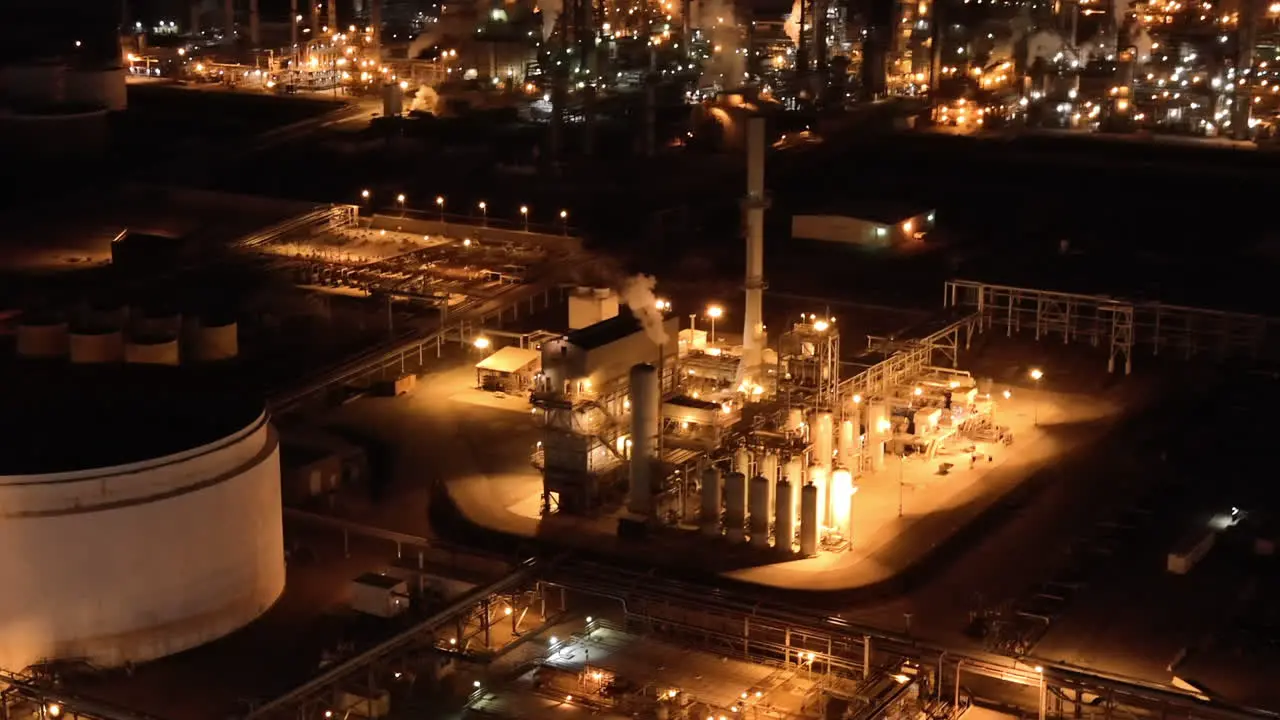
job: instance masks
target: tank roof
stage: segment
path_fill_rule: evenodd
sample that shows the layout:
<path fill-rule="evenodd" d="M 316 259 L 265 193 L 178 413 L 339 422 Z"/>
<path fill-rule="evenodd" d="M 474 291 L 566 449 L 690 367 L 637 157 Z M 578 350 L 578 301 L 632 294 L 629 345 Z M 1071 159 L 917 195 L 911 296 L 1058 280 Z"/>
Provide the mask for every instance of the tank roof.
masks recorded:
<path fill-rule="evenodd" d="M 193 368 L 127 365 L 109 366 L 81 366 L 55 363 L 12 367 L 0 382 L 0 428 L 6 449 L 0 456 L 0 476 L 70 472 L 134 463 L 178 453 L 216 441 L 248 426 L 263 412 L 264 404 L 258 393 L 246 388 L 227 370 L 198 371 Z"/>

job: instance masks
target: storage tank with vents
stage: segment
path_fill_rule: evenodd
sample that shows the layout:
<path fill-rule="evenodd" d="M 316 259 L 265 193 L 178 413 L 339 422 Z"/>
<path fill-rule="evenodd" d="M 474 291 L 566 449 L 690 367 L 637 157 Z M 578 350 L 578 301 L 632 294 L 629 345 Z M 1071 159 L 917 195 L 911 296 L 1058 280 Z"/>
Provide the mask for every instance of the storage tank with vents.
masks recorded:
<path fill-rule="evenodd" d="M 750 532 L 750 542 L 753 547 L 764 548 L 768 547 L 769 537 L 769 529 L 771 518 L 769 511 L 769 493 L 772 485 L 764 476 L 758 475 L 751 478 L 748 489 L 748 496 Z"/>
<path fill-rule="evenodd" d="M 0 85 L 11 102 L 16 105 L 27 106 L 50 107 L 67 102 L 67 85 L 68 67 L 64 62 L 56 61 L 7 65 L 0 69 Z"/>
<path fill-rule="evenodd" d="M 17 355 L 22 358 L 35 359 L 48 359 L 65 357 L 69 349 L 69 326 L 65 320 L 48 318 L 24 317 L 18 324 L 16 334 L 16 343 Z"/>
<path fill-rule="evenodd" d="M 726 481 L 726 497 L 724 518 L 727 539 L 731 542 L 740 543 L 745 540 L 745 528 L 747 504 L 747 480 L 744 474 L 736 471 L 728 474 Z"/>
<path fill-rule="evenodd" d="M 29 365 L 0 379 L 0 428 L 7 446 L 0 458 L 0 575 L 6 579 L 0 598 L 0 668 L 25 668 L 34 663 L 73 659 L 103 668 L 139 663 L 195 647 L 229 634 L 259 617 L 280 597 L 285 583 L 278 441 L 259 399 L 252 399 L 233 381 L 202 376 L 199 383 L 187 382 L 174 369 L 123 365 L 90 368 L 60 364 Z"/>
<path fill-rule="evenodd" d="M 820 529 L 818 523 L 818 489 L 812 484 L 807 484 L 802 488 L 801 499 L 800 526 L 800 553 L 807 557 L 816 555 Z"/>
<path fill-rule="evenodd" d="M 183 318 L 180 312 L 167 308 L 158 307 L 154 308 L 145 308 L 133 315 L 131 325 L 131 333 L 138 336 L 159 337 L 178 337 L 183 328 Z"/>
<path fill-rule="evenodd" d="M 721 511 L 722 481 L 720 471 L 712 466 L 705 469 L 702 474 L 701 499 L 701 517 L 703 534 L 710 537 L 718 537 L 721 533 Z"/>
<path fill-rule="evenodd" d="M 134 364 L 164 365 L 175 366 L 180 364 L 180 350 L 178 338 L 169 336 L 149 336 L 144 335 L 130 337 L 125 344 L 125 359 L 127 363 Z"/>
<path fill-rule="evenodd" d="M 103 108 L 114 113 L 127 109 L 127 94 L 124 67 L 87 67 L 68 69 L 65 74 L 65 94 L 67 102 Z"/>
<path fill-rule="evenodd" d="M 232 359 L 238 356 L 238 325 L 235 320 L 210 317 L 190 317 L 184 321 L 184 334 L 185 346 L 183 355 L 188 361 L 203 362 L 214 362 Z"/>
<path fill-rule="evenodd" d="M 70 333 L 70 362 L 77 364 L 93 364 L 116 363 L 124 360 L 124 339 L 122 331 L 118 329 L 78 329 Z"/>
<path fill-rule="evenodd" d="M 792 552 L 792 544 L 795 532 L 795 514 L 791 484 L 785 479 L 779 479 L 776 484 L 776 495 L 777 499 L 775 520 L 774 522 L 775 548 L 788 552 Z"/>

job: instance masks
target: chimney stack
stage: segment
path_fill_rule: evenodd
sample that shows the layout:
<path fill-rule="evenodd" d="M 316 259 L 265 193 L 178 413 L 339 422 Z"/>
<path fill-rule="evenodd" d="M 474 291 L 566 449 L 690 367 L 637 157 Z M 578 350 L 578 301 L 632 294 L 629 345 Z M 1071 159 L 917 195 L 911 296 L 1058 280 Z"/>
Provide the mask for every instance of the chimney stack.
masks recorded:
<path fill-rule="evenodd" d="M 258 48 L 261 46 L 259 0 L 249 0 L 249 10 L 250 14 L 249 23 L 250 42 L 252 48 Z"/>
<path fill-rule="evenodd" d="M 235 9 L 234 0 L 224 0 L 224 36 L 223 40 L 224 44 L 234 44 L 235 40 Z"/>
<path fill-rule="evenodd" d="M 764 213 L 770 203 L 766 196 L 764 183 L 766 127 L 764 118 L 752 117 L 747 120 L 746 142 L 747 146 L 747 191 L 743 204 L 746 215 L 746 263 L 743 350 L 738 382 L 759 383 L 765 341 L 762 304 L 765 281 L 763 250 Z"/>

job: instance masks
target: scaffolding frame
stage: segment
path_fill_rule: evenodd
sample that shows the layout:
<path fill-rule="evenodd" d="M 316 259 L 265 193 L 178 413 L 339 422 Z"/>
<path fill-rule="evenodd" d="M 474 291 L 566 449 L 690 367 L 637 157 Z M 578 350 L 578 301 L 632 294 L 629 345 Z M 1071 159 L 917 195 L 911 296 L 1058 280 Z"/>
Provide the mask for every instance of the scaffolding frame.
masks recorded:
<path fill-rule="evenodd" d="M 821 329 L 813 323 L 795 323 L 791 330 L 783 334 L 780 339 L 778 359 L 777 383 L 779 391 L 786 393 L 790 401 L 792 393 L 805 397 L 811 395 L 813 407 L 837 408 L 840 395 L 840 336 L 834 325 L 828 324 Z M 787 373 L 781 372 L 785 366 Z"/>
<path fill-rule="evenodd" d="M 891 394 L 896 387 L 907 385 L 930 368 L 944 364 L 934 360 L 938 357 L 952 368 L 957 368 L 961 347 L 968 351 L 974 334 L 981 331 L 981 314 L 970 312 L 922 339 L 901 340 L 869 336 L 869 349 L 887 354 L 886 358 L 839 384 L 838 396 L 845 406 L 855 395 L 864 398 L 881 397 Z"/>
<path fill-rule="evenodd" d="M 1219 359 L 1257 359 L 1275 355 L 1276 319 L 1257 315 L 1118 298 L 1015 287 L 964 280 L 951 280 L 944 284 L 944 307 L 973 309 L 982 319 L 981 331 L 1003 327 L 1008 337 L 1029 327 L 1034 329 L 1036 340 L 1059 335 L 1063 342 L 1086 340 L 1096 347 L 1105 342 L 1108 348 L 1108 371 L 1113 373 L 1122 365 L 1126 376 L 1132 372 L 1133 349 L 1138 345 L 1149 346 L 1156 357 L 1163 350 L 1179 353 L 1185 360 L 1204 353 Z"/>

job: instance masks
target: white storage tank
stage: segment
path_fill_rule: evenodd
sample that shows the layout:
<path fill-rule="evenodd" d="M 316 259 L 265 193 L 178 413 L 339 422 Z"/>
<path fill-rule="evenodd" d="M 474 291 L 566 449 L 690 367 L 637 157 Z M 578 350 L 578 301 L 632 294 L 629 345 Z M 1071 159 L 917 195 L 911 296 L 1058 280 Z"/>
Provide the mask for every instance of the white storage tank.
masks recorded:
<path fill-rule="evenodd" d="M 792 484 L 785 479 L 781 479 L 776 482 L 775 491 L 777 500 L 774 524 L 775 547 L 786 552 L 792 552 L 792 545 L 795 533 L 795 508 L 793 500 Z"/>
<path fill-rule="evenodd" d="M 852 520 L 853 498 L 856 491 L 853 482 L 853 476 L 848 470 L 842 467 L 837 467 L 832 473 L 830 486 L 831 524 L 842 537 L 850 540 L 853 525 Z"/>
<path fill-rule="evenodd" d="M 124 358 L 124 339 L 122 331 L 115 329 L 93 330 L 83 329 L 70 333 L 70 361 L 75 364 L 97 364 L 122 362 Z"/>
<path fill-rule="evenodd" d="M 50 106 L 62 104 L 67 101 L 67 66 L 60 62 L 46 62 L 4 66 L 1 70 L 3 80 L 0 84 L 7 95 L 15 104 L 37 106 Z"/>
<path fill-rule="evenodd" d="M 71 659 L 110 668 L 177 653 L 227 635 L 259 617 L 282 595 L 285 579 L 278 442 L 259 401 L 247 401 L 243 388 L 205 379 L 198 385 L 184 384 L 171 369 L 123 366 L 84 368 L 60 365 L 30 366 L 1 380 L 5 402 L 0 422 L 7 445 L 0 462 L 0 574 L 6 579 L 0 602 L 0 667 L 23 668 L 37 662 Z M 67 452 L 67 438 L 93 438 Z"/>
<path fill-rule="evenodd" d="M 761 462 L 760 473 L 768 480 L 769 486 L 769 513 L 772 517 L 776 503 L 775 490 L 775 485 L 779 477 L 779 460 L 777 454 L 773 452 L 768 452 L 764 456 Z"/>
<path fill-rule="evenodd" d="M 873 402 L 868 407 L 868 414 L 866 435 L 872 471 L 878 471 L 884 470 L 885 458 L 885 445 L 891 434 L 891 429 L 887 427 L 891 420 L 888 415 L 885 404 L 881 402 Z"/>
<path fill-rule="evenodd" d="M 846 419 L 840 423 L 838 442 L 837 460 L 842 465 L 851 470 L 858 468 L 857 437 L 855 430 L 855 424 L 850 420 Z"/>
<path fill-rule="evenodd" d="M 800 541 L 800 553 L 808 558 L 817 555 L 819 533 L 818 518 L 818 489 L 810 483 L 803 487 L 801 495 Z"/>
<path fill-rule="evenodd" d="M 814 413 L 811 429 L 811 434 L 815 457 L 814 462 L 830 471 L 832 464 L 835 447 L 834 442 L 834 424 L 833 413 L 826 411 Z"/>
<path fill-rule="evenodd" d="M 764 476 L 758 475 L 751 478 L 748 490 L 748 498 L 750 530 L 750 542 L 753 547 L 764 548 L 769 547 L 769 528 L 771 517 L 769 511 L 769 493 L 772 485 Z"/>
<path fill-rule="evenodd" d="M 751 470 L 751 453 L 745 448 L 740 448 L 735 451 L 733 458 L 733 471 L 744 474 L 749 474 Z"/>
<path fill-rule="evenodd" d="M 69 350 L 69 327 L 67 322 L 60 320 L 47 320 L 36 318 L 22 318 L 17 327 L 16 348 L 18 357 L 33 359 L 48 359 L 65 357 Z"/>
<path fill-rule="evenodd" d="M 745 541 L 745 528 L 747 504 L 747 483 L 746 476 L 739 472 L 730 472 L 726 479 L 726 497 L 724 518 L 727 538 L 730 542 L 739 543 Z"/>
<path fill-rule="evenodd" d="M 404 90 L 398 83 L 386 83 L 382 88 L 383 112 L 384 117 L 397 117 L 403 113 Z"/>
<path fill-rule="evenodd" d="M 792 494 L 792 501 L 791 506 L 794 514 L 798 518 L 800 507 L 800 497 L 801 489 L 807 480 L 804 471 L 804 465 L 798 457 L 789 459 L 784 468 L 784 476 L 790 483 Z"/>
<path fill-rule="evenodd" d="M 829 512 L 828 508 L 829 498 L 829 476 L 826 468 L 820 465 L 809 465 L 809 484 L 815 487 L 817 507 L 817 519 L 824 526 L 829 525 Z"/>
<path fill-rule="evenodd" d="M 788 410 L 786 425 L 785 430 L 789 433 L 799 432 L 804 426 L 804 416 L 801 408 L 792 408 Z"/>
<path fill-rule="evenodd" d="M 186 344 L 183 355 L 188 361 L 203 362 L 214 362 L 232 359 L 238 356 L 238 324 L 233 320 L 192 317 L 184 322 L 184 333 Z"/>
<path fill-rule="evenodd" d="M 66 101 L 71 103 L 104 108 L 109 111 L 118 112 L 127 109 L 127 93 L 124 67 L 92 68 L 71 69 L 66 72 Z"/>
<path fill-rule="evenodd" d="M 180 312 L 166 310 L 145 310 L 134 315 L 131 327 L 131 334 L 138 336 L 161 337 L 178 337 L 183 329 L 183 318 Z"/>
<path fill-rule="evenodd" d="M 180 364 L 180 349 L 178 340 L 174 337 L 156 336 L 131 337 L 125 344 L 125 359 L 127 363 L 176 366 Z"/>
<path fill-rule="evenodd" d="M 701 509 L 702 531 L 705 536 L 718 537 L 721 533 L 721 521 L 722 481 L 720 471 L 712 465 L 702 471 L 701 502 Z"/>

